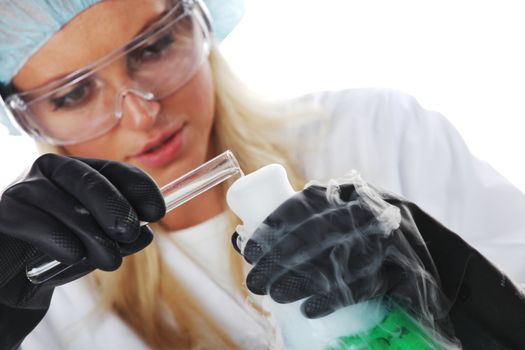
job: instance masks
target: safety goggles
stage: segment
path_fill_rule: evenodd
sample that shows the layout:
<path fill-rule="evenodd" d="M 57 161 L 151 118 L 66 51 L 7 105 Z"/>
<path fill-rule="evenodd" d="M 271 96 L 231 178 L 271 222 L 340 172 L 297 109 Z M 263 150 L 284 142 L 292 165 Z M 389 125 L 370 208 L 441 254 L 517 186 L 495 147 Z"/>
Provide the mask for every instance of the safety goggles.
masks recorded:
<path fill-rule="evenodd" d="M 208 56 L 211 40 L 211 26 L 209 14 L 200 0 L 167 1 L 171 4 L 166 14 L 144 32 L 137 36 L 127 44 L 86 67 L 72 73 L 65 77 L 33 90 L 11 95 L 6 99 L 6 106 L 16 121 L 26 133 L 38 140 L 57 145 L 73 144 L 89 140 L 105 134 L 116 126 L 123 116 L 123 105 L 125 97 L 131 94 L 148 101 L 160 100 L 175 92 L 191 79 Z M 105 72 L 116 66 L 125 68 L 126 78 L 118 81 L 104 80 Z"/>

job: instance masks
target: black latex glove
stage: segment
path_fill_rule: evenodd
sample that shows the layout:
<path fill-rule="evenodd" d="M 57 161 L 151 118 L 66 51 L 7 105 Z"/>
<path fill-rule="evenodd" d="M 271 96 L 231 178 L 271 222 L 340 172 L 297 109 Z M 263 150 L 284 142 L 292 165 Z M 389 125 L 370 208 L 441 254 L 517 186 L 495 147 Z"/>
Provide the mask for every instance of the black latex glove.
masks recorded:
<path fill-rule="evenodd" d="M 419 319 L 427 312 L 432 318 L 441 319 L 435 325 L 448 337 L 457 337 L 462 343 L 464 349 L 521 349 L 525 343 L 525 298 L 523 292 L 473 248 L 414 204 L 394 194 L 375 191 L 383 200 L 399 209 L 401 215 L 400 226 L 388 235 L 378 225 L 369 207 L 355 204 L 360 197 L 352 185 L 343 185 L 340 189 L 341 202 L 328 201 L 326 187 L 310 186 L 281 205 L 259 227 L 245 246 L 244 255 L 247 261 L 254 265 L 246 280 L 247 287 L 255 294 L 269 294 L 276 302 L 285 303 L 303 299 L 302 310 L 305 316 L 312 318 L 323 316 L 341 307 L 361 301 L 384 296 L 397 302 Z M 450 328 L 448 316 L 455 329 Z M 237 241 L 235 233 L 232 241 Z"/>
<path fill-rule="evenodd" d="M 306 317 L 313 318 L 324 316 L 341 307 L 388 294 L 422 313 L 432 301 L 436 306 L 441 306 L 435 280 L 429 277 L 428 270 L 436 276 L 434 266 L 423 241 L 417 232 L 403 232 L 398 228 L 385 229 L 370 208 L 364 204 L 352 185 L 342 186 L 338 201 L 327 200 L 327 191 L 325 187 L 311 186 L 297 194 L 277 208 L 254 233 L 246 245 L 244 255 L 247 261 L 255 265 L 246 278 L 247 287 L 255 294 L 269 294 L 276 302 L 287 303 L 306 298 L 301 307 Z M 413 285 L 428 289 L 424 296 L 414 290 Z M 376 208 L 381 211 L 391 206 L 384 202 L 385 208 Z"/>
<path fill-rule="evenodd" d="M 3 192 L 0 203 L 0 349 L 15 348 L 43 317 L 49 306 L 53 287 L 76 279 L 97 268 L 107 271 L 115 270 L 121 265 L 122 257 L 143 249 L 151 242 L 153 235 L 148 227 L 140 227 L 139 221 L 155 222 L 163 217 L 166 211 L 164 201 L 156 184 L 149 176 L 134 166 L 110 161 L 47 154 L 38 158 L 26 174 Z M 80 263 L 41 285 L 31 284 L 25 276 L 25 267 L 29 262 L 44 254 L 51 258 L 70 265 L 85 259 Z"/>
<path fill-rule="evenodd" d="M 441 280 L 441 288 L 450 303 L 449 317 L 453 325 L 455 336 L 460 340 L 464 350 L 520 350 L 525 348 L 525 295 L 523 289 L 519 287 L 494 265 L 467 243 L 458 235 L 448 229 L 414 204 L 394 195 L 384 193 L 383 197 L 390 203 L 400 208 L 402 215 L 401 230 L 406 231 L 419 231 L 424 239 Z M 500 232 L 493 232 L 496 237 Z"/>

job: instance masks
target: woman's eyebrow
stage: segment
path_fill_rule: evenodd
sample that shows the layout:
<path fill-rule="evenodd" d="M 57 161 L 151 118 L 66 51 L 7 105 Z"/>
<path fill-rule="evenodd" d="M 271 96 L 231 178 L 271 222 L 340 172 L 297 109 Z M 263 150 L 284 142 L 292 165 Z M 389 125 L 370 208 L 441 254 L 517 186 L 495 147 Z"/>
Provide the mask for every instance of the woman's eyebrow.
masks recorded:
<path fill-rule="evenodd" d="M 158 20 L 166 15 L 169 11 L 167 9 L 162 12 L 146 21 L 142 27 L 135 33 L 133 37 L 135 37 L 146 31 L 155 24 Z"/>
<path fill-rule="evenodd" d="M 144 32 L 151 28 L 158 20 L 167 14 L 170 10 L 164 10 L 164 11 L 153 17 L 147 20 L 143 25 L 133 36 L 130 40 L 133 41 L 133 37 L 134 38 Z M 74 72 L 65 72 L 67 73 L 60 74 L 47 79 L 42 83 L 38 86 L 40 87 L 44 86 L 55 81 L 62 79 L 72 74 Z M 86 72 L 78 72 L 78 75 L 82 75 Z M 124 49 L 127 49 L 130 44 L 126 44 Z M 75 75 L 70 78 L 75 79 Z M 111 55 L 112 52 L 108 54 Z"/>

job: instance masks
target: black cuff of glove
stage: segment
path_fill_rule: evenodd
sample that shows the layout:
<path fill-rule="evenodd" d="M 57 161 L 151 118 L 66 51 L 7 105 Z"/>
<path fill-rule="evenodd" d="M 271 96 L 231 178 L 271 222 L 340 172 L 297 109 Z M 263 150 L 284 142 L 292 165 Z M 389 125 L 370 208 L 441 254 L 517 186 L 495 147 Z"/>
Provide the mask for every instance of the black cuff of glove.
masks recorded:
<path fill-rule="evenodd" d="M 16 309 L 0 304 L 0 349 L 7 350 L 12 350 L 17 349 L 28 334 L 35 328 L 45 315 L 48 309 Z"/>
<path fill-rule="evenodd" d="M 242 253 L 238 245 L 238 239 L 239 235 L 236 231 L 232 234 L 231 239 L 231 241 L 232 245 L 236 252 L 242 255 Z"/>
<path fill-rule="evenodd" d="M 9 295 L 5 290 L 26 290 L 22 295 L 13 295 L 11 299 L 12 304 L 8 305 L 0 302 L 0 349 L 12 350 L 17 349 L 25 338 L 38 324 L 43 318 L 47 312 L 50 304 L 54 288 L 50 286 L 36 286 L 31 284 L 23 274 L 20 274 L 8 283 L 9 284 L 1 288 L 4 296 Z"/>

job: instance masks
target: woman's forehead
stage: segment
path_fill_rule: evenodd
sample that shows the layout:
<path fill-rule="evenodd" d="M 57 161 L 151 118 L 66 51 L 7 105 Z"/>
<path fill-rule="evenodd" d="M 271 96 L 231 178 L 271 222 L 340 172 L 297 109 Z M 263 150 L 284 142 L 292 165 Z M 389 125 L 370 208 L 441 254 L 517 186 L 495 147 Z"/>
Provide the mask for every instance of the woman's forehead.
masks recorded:
<path fill-rule="evenodd" d="M 81 68 L 103 57 L 114 50 L 124 45 L 145 28 L 159 18 L 166 8 L 166 0 L 105 0 L 85 10 L 74 18 L 50 38 L 26 63 L 14 78 L 13 82 L 18 89 L 27 90 L 35 88 Z"/>

